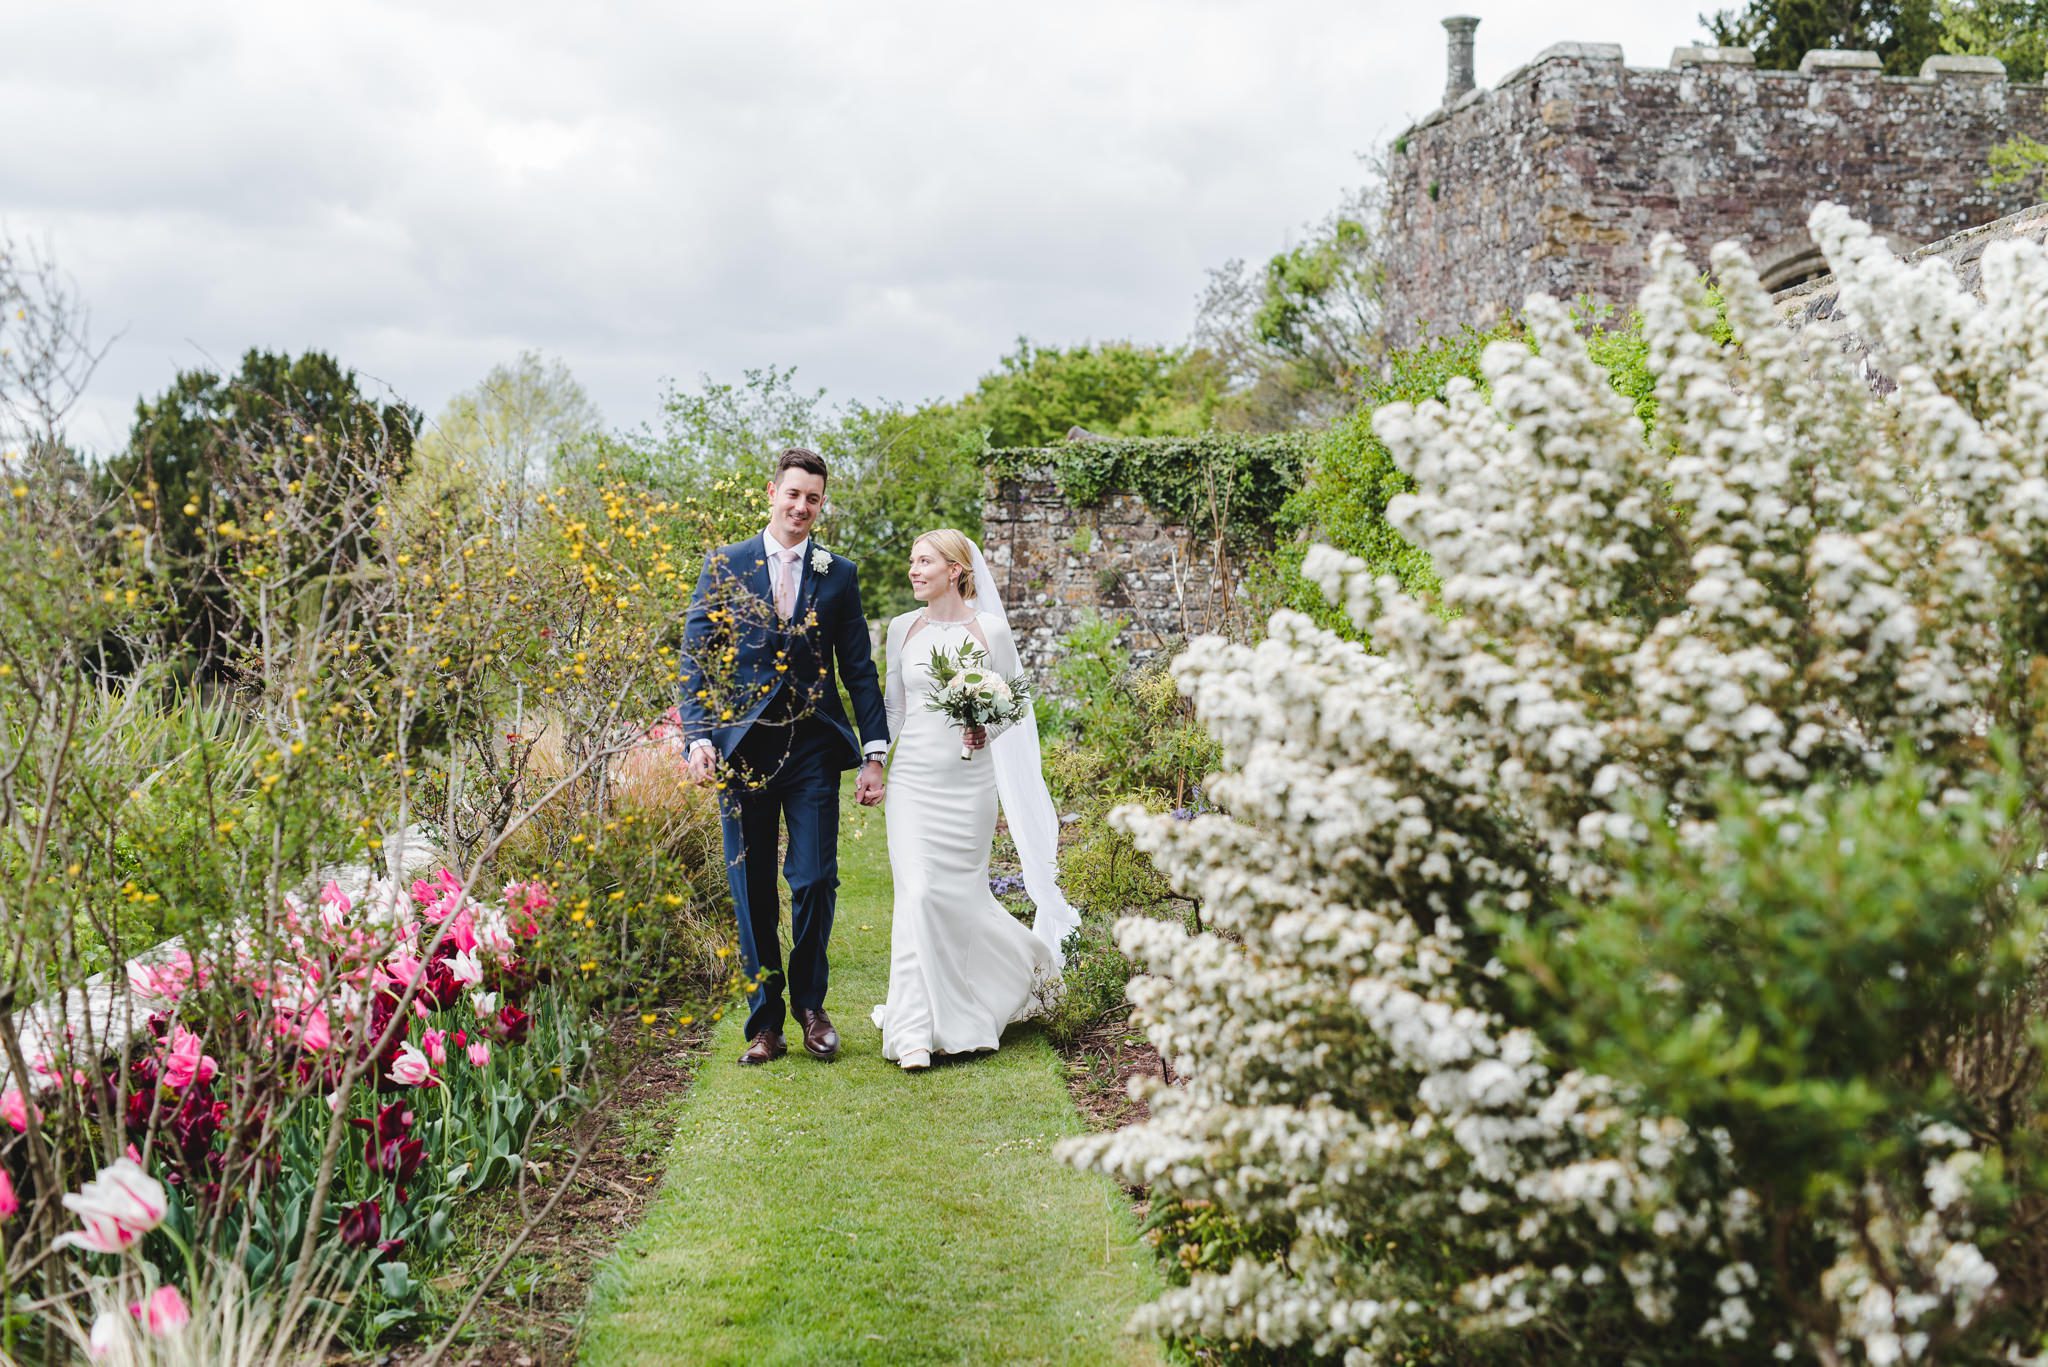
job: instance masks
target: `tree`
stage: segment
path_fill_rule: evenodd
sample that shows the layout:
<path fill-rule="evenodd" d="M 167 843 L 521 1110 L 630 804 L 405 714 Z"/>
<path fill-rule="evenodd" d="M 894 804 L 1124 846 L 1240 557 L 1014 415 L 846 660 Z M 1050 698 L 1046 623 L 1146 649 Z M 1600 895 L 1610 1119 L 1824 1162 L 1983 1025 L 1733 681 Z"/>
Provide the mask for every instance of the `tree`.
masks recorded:
<path fill-rule="evenodd" d="M 986 430 L 991 448 L 1048 446 L 1063 440 L 1076 425 L 1102 436 L 1192 435 L 1206 429 L 1220 399 L 1224 378 L 1214 357 L 1200 350 L 1117 341 L 1068 347 L 1041 347 L 1020 336 L 1015 351 L 1001 358 L 998 368 L 982 377 L 960 407 Z"/>
<path fill-rule="evenodd" d="M 420 434 L 417 462 L 421 468 L 462 465 L 488 478 L 500 478 L 522 488 L 544 485 L 561 451 L 589 439 L 600 428 L 601 414 L 565 364 L 528 350 L 510 364 L 495 365 L 477 385 L 451 399 L 439 419 Z"/>
<path fill-rule="evenodd" d="M 828 530 L 834 546 L 860 563 L 863 607 L 873 617 L 888 617 L 915 607 L 905 571 L 917 536 L 927 531 L 950 526 L 979 541 L 986 481 L 983 464 L 984 432 L 958 404 L 939 403 L 908 410 L 891 405 L 871 406 L 851 404 L 819 442 L 833 470 Z"/>
<path fill-rule="evenodd" d="M 2008 78 L 2015 82 L 2040 82 L 2048 65 L 2048 0 L 1940 0 L 1941 49 L 1948 53 L 1995 56 L 2005 65 Z"/>
<path fill-rule="evenodd" d="M 364 555 L 368 542 L 359 505 L 372 489 L 407 467 L 422 415 L 399 401 L 377 402 L 361 393 L 355 374 L 321 351 L 292 356 L 251 349 L 231 379 L 204 370 L 181 372 L 158 399 L 139 401 L 128 445 L 99 475 L 103 492 L 128 497 L 163 559 L 166 587 L 175 599 L 170 629 L 185 649 L 188 663 L 206 674 L 222 669 L 242 622 L 224 580 L 238 554 L 286 532 L 314 541 L 336 538 L 331 564 L 344 572 Z"/>
<path fill-rule="evenodd" d="M 912 607 L 903 571 L 916 535 L 945 525 L 978 536 L 984 479 L 980 461 L 984 432 L 965 404 L 933 403 L 912 410 L 891 404 L 830 406 L 824 390 L 800 387 L 792 367 L 746 370 L 738 384 L 703 378 L 696 390 L 669 389 L 663 399 L 659 429 L 608 437 L 598 443 L 593 457 L 626 477 L 667 493 L 708 541 L 736 540 L 757 532 L 767 521 L 762 493 L 777 452 L 789 446 L 806 446 L 825 456 L 830 470 L 827 509 L 816 535 L 860 564 L 863 606 L 872 617 L 888 615 Z"/>
<path fill-rule="evenodd" d="M 1309 231 L 1303 242 L 1273 256 L 1256 272 L 1237 259 L 1212 272 L 1197 313 L 1196 341 L 1217 355 L 1228 373 L 1232 391 L 1226 406 L 1226 425 L 1273 431 L 1333 417 L 1355 398 L 1359 384 L 1381 360 L 1381 289 L 1384 276 L 1380 232 L 1384 211 L 1383 177 L 1376 175 Z"/>
<path fill-rule="evenodd" d="M 1750 0 L 1742 10 L 1727 9 L 1699 17 L 1718 45 L 1751 48 L 1759 66 L 1769 69 L 1797 69 L 1807 50 L 1856 49 L 1877 51 L 1888 74 L 1917 75 L 1924 60 L 1942 50 L 1942 17 L 1936 13 L 1936 0 Z"/>

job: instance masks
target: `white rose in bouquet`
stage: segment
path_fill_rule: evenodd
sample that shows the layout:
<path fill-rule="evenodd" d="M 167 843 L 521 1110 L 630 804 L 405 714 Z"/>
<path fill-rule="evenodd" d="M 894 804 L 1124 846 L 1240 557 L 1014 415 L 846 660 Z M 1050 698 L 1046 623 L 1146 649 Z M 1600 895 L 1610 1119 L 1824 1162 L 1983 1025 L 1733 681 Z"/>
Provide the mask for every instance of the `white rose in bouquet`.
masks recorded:
<path fill-rule="evenodd" d="M 934 648 L 929 665 L 935 683 L 925 705 L 964 729 L 1011 723 L 1023 717 L 1029 705 L 1029 686 L 1021 677 L 1009 680 L 989 669 L 986 653 L 971 642 L 964 642 L 952 652 L 942 646 Z M 975 751 L 963 742 L 960 759 L 971 760 Z"/>

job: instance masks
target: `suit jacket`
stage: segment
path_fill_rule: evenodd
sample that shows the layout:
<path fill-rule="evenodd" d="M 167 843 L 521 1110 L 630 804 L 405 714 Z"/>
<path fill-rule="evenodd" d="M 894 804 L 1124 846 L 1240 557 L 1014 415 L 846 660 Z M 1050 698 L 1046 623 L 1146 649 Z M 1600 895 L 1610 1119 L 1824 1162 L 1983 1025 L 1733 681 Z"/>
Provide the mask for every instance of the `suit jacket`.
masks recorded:
<path fill-rule="evenodd" d="M 708 738 L 728 760 L 764 712 L 794 705 L 829 725 L 845 742 L 842 768 L 859 767 L 863 742 L 889 740 L 885 706 L 873 661 L 867 622 L 862 608 L 855 562 L 833 554 L 823 573 L 813 566 L 819 549 L 814 539 L 803 559 L 792 620 L 786 625 L 776 619 L 765 539 L 759 535 L 707 554 L 686 615 L 682 652 L 679 712 L 686 746 Z M 837 684 L 842 674 L 858 720 L 859 740 L 844 711 Z"/>

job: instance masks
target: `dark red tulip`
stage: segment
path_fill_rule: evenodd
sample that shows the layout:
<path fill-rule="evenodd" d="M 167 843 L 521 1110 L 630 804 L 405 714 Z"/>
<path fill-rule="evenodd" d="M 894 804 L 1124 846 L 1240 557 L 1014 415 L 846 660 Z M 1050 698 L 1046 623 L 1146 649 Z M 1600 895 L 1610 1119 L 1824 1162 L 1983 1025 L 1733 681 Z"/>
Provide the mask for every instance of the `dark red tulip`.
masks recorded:
<path fill-rule="evenodd" d="M 378 1242 L 382 1233 L 381 1206 L 375 1197 L 358 1204 L 343 1214 L 339 1227 L 339 1237 L 346 1246 L 357 1249 L 368 1247 Z"/>
<path fill-rule="evenodd" d="M 527 1037 L 530 1019 L 527 1013 L 514 1006 L 506 1005 L 500 1008 L 497 1019 L 498 1032 L 502 1040 L 508 1044 L 515 1045 L 523 1043 Z"/>

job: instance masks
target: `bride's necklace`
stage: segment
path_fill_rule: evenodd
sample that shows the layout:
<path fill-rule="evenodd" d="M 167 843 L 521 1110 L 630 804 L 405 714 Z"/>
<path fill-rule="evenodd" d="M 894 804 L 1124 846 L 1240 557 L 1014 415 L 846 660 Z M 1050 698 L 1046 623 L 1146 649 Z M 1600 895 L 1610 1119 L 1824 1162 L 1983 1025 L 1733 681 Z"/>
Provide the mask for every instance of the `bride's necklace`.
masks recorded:
<path fill-rule="evenodd" d="M 968 617 L 956 619 L 943 619 L 935 617 L 931 614 L 930 610 L 927 606 L 920 611 L 926 623 L 940 625 L 962 625 L 973 620 L 974 614 L 971 610 Z"/>

